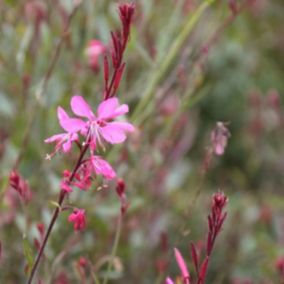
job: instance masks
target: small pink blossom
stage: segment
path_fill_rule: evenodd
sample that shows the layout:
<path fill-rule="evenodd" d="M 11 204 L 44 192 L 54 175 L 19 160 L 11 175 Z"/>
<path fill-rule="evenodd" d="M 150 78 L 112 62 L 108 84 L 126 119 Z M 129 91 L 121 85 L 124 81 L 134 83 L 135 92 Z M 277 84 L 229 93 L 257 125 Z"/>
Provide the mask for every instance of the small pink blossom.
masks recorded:
<path fill-rule="evenodd" d="M 125 192 L 125 183 L 122 179 L 118 179 L 117 182 L 116 191 L 119 197 L 121 205 L 121 214 L 125 214 L 129 206 L 129 201 L 128 203 L 127 198 Z"/>
<path fill-rule="evenodd" d="M 126 139 L 126 133 L 134 131 L 134 127 L 131 123 L 112 121 L 112 120 L 117 117 L 127 113 L 129 109 L 127 104 L 119 105 L 118 98 L 111 98 L 104 101 L 99 104 L 97 112 L 97 116 L 96 117 L 88 103 L 80 96 L 73 96 L 71 100 L 71 107 L 73 112 L 78 116 L 84 117 L 88 119 L 87 122 L 80 120 L 81 129 L 81 133 L 88 136 L 90 143 L 91 149 L 95 149 L 97 141 L 102 147 L 104 140 L 112 144 L 118 144 L 124 142 Z"/>
<path fill-rule="evenodd" d="M 86 258 L 82 257 L 80 257 L 78 263 L 81 267 L 86 267 L 88 263 L 88 260 Z"/>
<path fill-rule="evenodd" d="M 99 68 L 99 59 L 102 54 L 106 51 L 106 47 L 101 41 L 94 39 L 95 40 L 91 40 L 88 44 L 88 46 L 86 50 L 87 60 L 88 58 L 88 63 L 90 67 L 93 71 L 97 71 Z"/>
<path fill-rule="evenodd" d="M 72 187 L 71 187 L 69 182 L 63 179 L 60 184 L 60 189 L 65 192 L 68 193 L 72 192 Z"/>
<path fill-rule="evenodd" d="M 85 210 L 83 209 L 76 209 L 69 215 L 68 220 L 68 221 L 74 223 L 74 230 L 81 231 L 79 230 L 84 230 L 86 226 L 86 221 Z"/>
<path fill-rule="evenodd" d="M 75 181 L 71 183 L 80 189 L 85 191 L 89 190 L 92 184 L 92 172 L 91 170 L 85 162 L 84 164 L 82 164 L 78 172 L 75 176 Z"/>
<path fill-rule="evenodd" d="M 65 153 L 69 152 L 70 151 L 72 146 L 72 142 L 77 141 L 78 141 L 78 136 L 77 132 L 84 126 L 81 120 L 79 119 L 74 118 L 70 118 L 63 108 L 59 107 L 58 106 L 57 113 L 57 114 L 60 126 L 66 131 L 66 133 L 56 134 L 48 138 L 43 142 L 47 143 L 51 143 L 55 142 L 56 143 L 54 152 L 50 155 L 47 155 L 47 159 L 48 159 L 55 154 L 60 150 L 61 150 Z"/>
<path fill-rule="evenodd" d="M 229 131 L 223 122 L 217 122 L 217 124 L 215 128 L 211 133 L 211 141 L 213 145 L 214 153 L 219 156 L 224 154 L 226 146 L 227 146 L 228 140 L 230 137 L 230 133 Z"/>
<path fill-rule="evenodd" d="M 30 189 L 30 187 L 28 183 L 16 170 L 12 170 L 9 177 L 9 183 L 10 187 L 17 191 L 21 197 L 25 202 L 29 202 L 30 201 L 32 197 L 32 193 Z"/>
<path fill-rule="evenodd" d="M 93 169 L 96 175 L 101 175 L 107 179 L 112 179 L 116 177 L 116 173 L 115 172 L 109 163 L 104 160 L 99 156 L 92 155 L 90 158 L 91 163 L 93 167 Z"/>

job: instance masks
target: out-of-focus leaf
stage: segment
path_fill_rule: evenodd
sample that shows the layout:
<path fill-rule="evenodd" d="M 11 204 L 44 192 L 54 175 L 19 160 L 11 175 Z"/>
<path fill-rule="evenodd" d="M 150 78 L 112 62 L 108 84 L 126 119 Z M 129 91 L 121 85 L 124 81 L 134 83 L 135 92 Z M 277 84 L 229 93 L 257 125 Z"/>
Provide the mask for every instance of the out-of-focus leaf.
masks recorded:
<path fill-rule="evenodd" d="M 23 250 L 24 254 L 27 264 L 27 273 L 28 275 L 30 271 L 33 264 L 33 258 L 34 258 L 32 250 L 30 245 L 29 242 L 25 236 L 23 238 Z"/>
<path fill-rule="evenodd" d="M 5 94 L 0 92 L 0 116 L 6 116 L 10 117 L 13 116 L 14 112 L 14 107 L 12 103 L 9 98 Z"/>

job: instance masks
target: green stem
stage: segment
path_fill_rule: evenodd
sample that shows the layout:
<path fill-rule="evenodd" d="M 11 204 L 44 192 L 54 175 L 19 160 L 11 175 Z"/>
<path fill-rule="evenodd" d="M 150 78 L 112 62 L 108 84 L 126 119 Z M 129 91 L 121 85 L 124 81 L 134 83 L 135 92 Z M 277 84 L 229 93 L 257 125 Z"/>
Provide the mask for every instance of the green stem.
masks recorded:
<path fill-rule="evenodd" d="M 131 119 L 137 124 L 142 123 L 145 118 L 153 108 L 154 106 L 151 100 L 153 94 L 156 88 L 162 79 L 168 72 L 173 63 L 180 51 L 186 40 L 201 16 L 204 12 L 215 0 L 206 0 L 199 6 L 194 14 L 189 16 L 188 20 L 176 39 L 171 46 L 169 52 L 166 53 L 165 56 L 156 67 L 154 70 L 154 74 L 151 75 L 151 79 L 142 95 L 142 99 L 136 108 Z M 147 110 L 144 109 L 147 107 Z"/>
<path fill-rule="evenodd" d="M 107 273 L 104 279 L 103 284 L 107 284 L 109 279 L 109 277 L 108 276 L 111 270 L 114 258 L 115 258 L 118 247 L 119 242 L 122 228 L 122 214 L 120 214 L 119 217 L 117 226 L 116 231 L 115 237 L 113 245 L 109 262 L 108 261 Z"/>

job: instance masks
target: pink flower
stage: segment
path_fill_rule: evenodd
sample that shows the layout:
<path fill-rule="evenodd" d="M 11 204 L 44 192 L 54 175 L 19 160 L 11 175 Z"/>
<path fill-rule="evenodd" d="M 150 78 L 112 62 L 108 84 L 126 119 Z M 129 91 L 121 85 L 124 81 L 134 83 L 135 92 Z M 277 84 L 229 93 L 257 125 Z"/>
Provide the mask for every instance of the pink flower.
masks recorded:
<path fill-rule="evenodd" d="M 101 175 L 105 178 L 109 180 L 110 180 L 116 177 L 116 173 L 115 172 L 109 163 L 101 158 L 100 156 L 92 155 L 91 156 L 87 162 L 87 166 L 91 172 L 92 171 L 95 175 Z"/>
<path fill-rule="evenodd" d="M 86 225 L 86 221 L 85 210 L 83 209 L 76 209 L 69 215 L 68 220 L 68 221 L 74 223 L 74 230 L 78 230 L 77 231 L 85 229 Z"/>
<path fill-rule="evenodd" d="M 82 120 L 76 125 L 81 126 L 81 133 L 88 136 L 86 140 L 90 139 L 90 143 L 91 149 L 95 149 L 97 140 L 101 147 L 103 144 L 102 139 L 112 144 L 118 144 L 124 142 L 126 139 L 126 133 L 134 131 L 134 127 L 132 124 L 125 122 L 117 122 L 112 120 L 117 117 L 127 113 L 129 109 L 126 104 L 120 105 L 117 98 L 111 98 L 104 101 L 99 104 L 97 112 L 97 116 L 93 113 L 89 104 L 85 101 L 83 97 L 79 96 L 73 96 L 71 100 L 71 107 L 73 112 L 78 116 L 84 117 L 88 119 L 87 123 Z"/>
<path fill-rule="evenodd" d="M 226 147 L 227 145 L 228 140 L 230 136 L 230 132 L 229 131 L 223 122 L 217 122 L 217 124 L 215 128 L 211 133 L 211 143 L 212 141 L 214 151 L 216 155 L 223 155 Z"/>
<path fill-rule="evenodd" d="M 77 132 L 83 127 L 84 127 L 84 123 L 79 119 L 75 118 L 70 118 L 63 108 L 59 107 L 58 106 L 57 113 L 58 119 L 61 126 L 66 132 L 67 133 L 56 134 L 48 138 L 43 142 L 47 143 L 51 143 L 56 142 L 55 148 L 54 152 L 50 155 L 47 155 L 47 159 L 50 159 L 50 157 L 57 153 L 61 148 L 64 153 L 70 152 L 69 151 L 71 150 L 72 142 L 77 141 L 78 141 L 78 136 Z"/>
<path fill-rule="evenodd" d="M 61 190 L 67 193 L 73 192 L 72 191 L 72 187 L 71 187 L 69 182 L 67 180 L 63 179 L 60 184 L 60 186 Z"/>
<path fill-rule="evenodd" d="M 189 284 L 190 282 L 190 275 L 187 268 L 186 264 L 179 250 L 175 248 L 174 250 L 175 252 L 175 257 L 180 269 L 183 279 L 185 284 Z"/>
<path fill-rule="evenodd" d="M 99 63 L 98 61 L 100 56 L 106 51 L 106 47 L 101 41 L 94 39 L 95 40 L 91 40 L 88 44 L 88 46 L 86 50 L 87 60 L 88 58 L 88 63 L 92 70 L 97 71 L 99 68 Z"/>

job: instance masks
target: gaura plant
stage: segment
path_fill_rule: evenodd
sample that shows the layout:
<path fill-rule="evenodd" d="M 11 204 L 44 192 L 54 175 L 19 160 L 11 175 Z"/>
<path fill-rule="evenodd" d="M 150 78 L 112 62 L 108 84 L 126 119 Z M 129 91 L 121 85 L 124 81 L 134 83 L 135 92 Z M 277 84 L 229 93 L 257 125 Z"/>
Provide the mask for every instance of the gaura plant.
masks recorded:
<path fill-rule="evenodd" d="M 116 121 L 116 118 L 120 117 L 129 111 L 128 105 L 120 103 L 116 96 L 125 67 L 123 60 L 123 56 L 130 36 L 130 28 L 135 8 L 133 4 L 124 3 L 118 6 L 120 19 L 122 26 L 121 30 L 111 33 L 112 45 L 110 52 L 110 56 L 105 55 L 104 60 L 104 83 L 102 100 L 95 113 L 82 96 L 72 96 L 70 104 L 75 117 L 70 117 L 62 107 L 58 107 L 57 112 L 59 123 L 64 131 L 63 133 L 56 134 L 46 139 L 45 143 L 54 143 L 55 147 L 53 152 L 47 155 L 47 159 L 49 159 L 58 152 L 68 153 L 72 152 L 74 148 L 74 144 L 78 146 L 80 151 L 77 161 L 74 166 L 72 171 L 66 169 L 63 173 L 57 205 L 40 246 L 38 254 L 35 260 L 27 283 L 30 284 L 33 280 L 54 225 L 63 209 L 65 198 L 72 193 L 74 186 L 84 191 L 89 189 L 93 180 L 99 175 L 108 180 L 116 178 L 116 173 L 112 166 L 98 154 L 98 147 L 104 148 L 106 144 L 118 144 L 123 143 L 126 139 L 128 134 L 136 130 L 132 124 L 125 121 Z M 83 230 L 86 226 L 86 213 L 84 209 L 78 208 L 73 208 L 73 212 L 68 216 L 68 221 L 73 223 L 74 230 Z M 123 181 L 118 180 L 118 187 L 117 191 L 122 203 L 121 212 L 126 208 L 124 192 L 124 185 L 121 191 Z"/>

